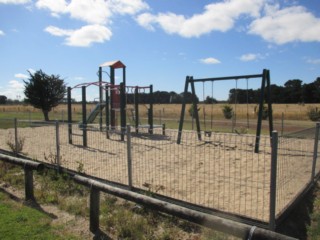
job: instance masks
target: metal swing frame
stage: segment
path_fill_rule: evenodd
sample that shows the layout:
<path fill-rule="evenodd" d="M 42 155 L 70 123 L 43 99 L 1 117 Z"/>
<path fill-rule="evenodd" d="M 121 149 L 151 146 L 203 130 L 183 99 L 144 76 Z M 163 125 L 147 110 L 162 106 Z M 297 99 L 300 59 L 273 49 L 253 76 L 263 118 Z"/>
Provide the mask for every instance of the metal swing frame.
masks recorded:
<path fill-rule="evenodd" d="M 193 76 L 187 76 L 185 83 L 183 99 L 179 124 L 179 129 L 178 133 L 177 144 L 180 144 L 181 142 L 182 133 L 184 120 L 186 104 L 186 100 L 185 96 L 187 96 L 189 85 L 190 83 L 192 95 L 192 101 L 194 109 L 194 115 L 195 115 L 198 140 L 202 140 L 201 132 L 199 116 L 197 109 L 198 109 L 196 98 L 195 83 L 200 82 L 209 82 L 229 80 L 250 79 L 257 78 L 261 78 L 261 87 L 260 92 L 259 107 L 257 124 L 255 146 L 255 153 L 259 153 L 260 140 L 262 124 L 262 119 L 263 105 L 266 101 L 268 105 L 269 132 L 271 138 L 273 127 L 273 120 L 272 111 L 270 79 L 270 71 L 264 68 L 262 74 L 244 75 L 236 76 L 232 76 L 212 78 L 194 79 Z M 266 89 L 266 94 L 264 93 Z"/>

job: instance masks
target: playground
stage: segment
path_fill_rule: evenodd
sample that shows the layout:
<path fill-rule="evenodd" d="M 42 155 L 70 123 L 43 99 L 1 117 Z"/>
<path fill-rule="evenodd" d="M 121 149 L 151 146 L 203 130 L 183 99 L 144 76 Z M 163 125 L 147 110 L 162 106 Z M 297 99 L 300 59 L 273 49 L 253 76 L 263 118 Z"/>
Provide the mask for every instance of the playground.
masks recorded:
<path fill-rule="evenodd" d="M 186 105 L 185 99 L 182 104 L 178 129 L 166 129 L 164 124 L 155 124 L 152 96 L 154 86 L 126 86 L 125 65 L 119 61 L 103 63 L 99 68 L 99 82 L 82 83 L 68 89 L 68 115 L 67 122 L 46 123 L 33 121 L 12 121 L 6 124 L 12 126 L 7 129 L 1 129 L 0 149 L 10 150 L 10 144 L 23 144 L 21 155 L 62 168 L 71 170 L 134 190 L 141 190 L 181 205 L 200 210 L 274 229 L 277 222 L 292 205 L 315 181 L 320 169 L 319 160 L 317 162 L 319 126 L 310 128 L 293 135 L 280 135 L 273 131 L 272 105 L 270 101 L 270 76 L 268 70 L 263 70 L 262 74 L 201 79 L 186 78 L 184 93 L 188 93 L 188 86 L 192 88 L 195 132 L 184 129 Z M 258 114 L 255 125 L 255 134 L 242 133 L 233 128 L 232 134 L 214 131 L 205 124 L 200 123 L 194 85 L 198 82 L 210 82 L 227 80 L 246 81 L 252 79 L 261 78 L 261 94 L 258 106 Z M 81 88 L 82 98 L 81 121 L 74 123 L 72 112 L 72 91 Z M 97 87 L 99 94 L 99 102 L 87 116 L 86 91 L 88 87 Z M 141 115 L 139 95 L 142 91 L 150 95 L 147 110 L 147 124 L 141 124 Z M 267 103 L 269 119 L 263 124 L 268 126 L 267 135 L 262 134 L 263 103 Z M 122 82 L 116 85 L 114 71 L 119 68 L 123 70 Z M 109 81 L 104 81 L 102 67 L 110 67 Z M 127 100 L 129 92 L 134 96 L 134 103 L 129 105 Z M 132 126 L 127 123 L 129 110 L 132 117 Z M 236 121 L 235 114 L 232 122 Z"/>

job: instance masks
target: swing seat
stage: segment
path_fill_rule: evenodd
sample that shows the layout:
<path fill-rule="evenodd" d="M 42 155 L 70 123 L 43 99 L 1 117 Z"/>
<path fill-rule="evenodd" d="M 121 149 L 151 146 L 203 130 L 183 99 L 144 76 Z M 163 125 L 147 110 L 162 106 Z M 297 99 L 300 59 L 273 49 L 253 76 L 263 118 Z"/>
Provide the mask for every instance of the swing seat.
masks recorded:
<path fill-rule="evenodd" d="M 206 137 L 211 137 L 212 133 L 211 131 L 204 131 Z"/>

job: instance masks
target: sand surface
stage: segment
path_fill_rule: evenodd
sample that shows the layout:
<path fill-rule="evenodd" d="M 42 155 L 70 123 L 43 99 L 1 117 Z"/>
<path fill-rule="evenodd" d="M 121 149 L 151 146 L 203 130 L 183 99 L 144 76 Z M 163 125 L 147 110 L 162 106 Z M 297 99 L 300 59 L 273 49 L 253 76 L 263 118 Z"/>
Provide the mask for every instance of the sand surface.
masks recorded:
<path fill-rule="evenodd" d="M 60 125 L 59 130 L 60 162 L 61 166 L 85 173 L 97 177 L 125 184 L 129 183 L 128 165 L 131 161 L 131 173 L 133 186 L 180 200 L 234 214 L 268 222 L 269 218 L 270 184 L 271 153 L 270 138 L 266 136 L 260 138 L 260 153 L 254 153 L 255 136 L 250 135 L 228 134 L 215 133 L 208 137 L 202 136 L 202 141 L 198 141 L 196 132 L 183 131 L 181 144 L 176 144 L 178 131 L 174 130 L 166 130 L 166 136 L 161 135 L 161 129 L 155 129 L 155 135 L 144 133 L 135 134 L 133 130 L 131 137 L 131 146 L 128 152 L 127 138 L 122 142 L 118 133 L 111 133 L 108 140 L 105 132 L 93 131 L 88 131 L 88 147 L 82 147 L 82 133 L 76 124 L 73 128 L 73 144 L 68 144 L 68 125 Z M 312 167 L 314 140 L 310 139 L 291 139 L 279 138 L 277 182 L 277 198 L 276 211 L 278 215 L 291 202 L 310 180 Z M 29 157 L 46 162 L 57 164 L 56 131 L 55 126 L 49 126 L 18 128 L 18 138 L 24 141 L 22 153 Z M 7 142 L 14 142 L 14 129 L 0 129 L 0 148 L 9 150 Z M 316 164 L 316 169 L 320 169 L 320 164 Z"/>

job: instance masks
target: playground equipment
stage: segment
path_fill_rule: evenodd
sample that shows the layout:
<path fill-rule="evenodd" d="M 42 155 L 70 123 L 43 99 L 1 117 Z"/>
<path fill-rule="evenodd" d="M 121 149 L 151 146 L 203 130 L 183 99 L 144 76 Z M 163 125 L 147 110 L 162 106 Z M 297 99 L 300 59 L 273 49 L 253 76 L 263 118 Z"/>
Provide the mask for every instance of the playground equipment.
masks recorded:
<path fill-rule="evenodd" d="M 127 94 L 134 91 L 134 116 L 136 132 L 138 133 L 138 128 L 148 128 L 148 133 L 153 134 L 153 129 L 156 128 L 162 127 L 164 132 L 165 125 L 154 125 L 153 120 L 153 85 L 143 87 L 139 86 L 126 86 L 126 66 L 120 61 L 114 61 L 112 62 L 106 62 L 100 65 L 98 74 L 99 78 L 98 82 L 83 83 L 77 85 L 72 88 L 68 87 L 67 95 L 68 101 L 68 117 L 69 127 L 68 129 L 69 143 L 72 144 L 72 123 L 71 100 L 71 90 L 77 88 L 82 88 L 82 120 L 79 126 L 83 132 L 81 136 L 83 137 L 83 146 L 87 146 L 87 132 L 88 128 L 86 124 L 93 123 L 97 116 L 99 116 L 99 128 L 101 132 L 103 129 L 103 112 L 105 109 L 105 119 L 107 138 L 109 138 L 109 131 L 115 131 L 117 124 L 116 118 L 117 116 L 117 112 L 120 112 L 120 123 L 121 131 L 120 129 L 121 141 L 124 141 L 124 137 L 126 129 L 126 124 L 127 98 Z M 139 119 L 139 91 L 143 90 L 144 93 L 148 88 L 149 90 L 148 125 L 141 125 Z M 87 117 L 86 109 L 86 88 L 90 86 L 95 86 L 99 87 L 99 102 Z M 122 68 L 123 70 L 123 75 L 122 82 L 118 85 L 115 84 L 115 69 Z M 103 81 L 102 74 L 107 73 L 110 79 L 110 82 Z M 110 72 L 103 71 L 103 67 L 110 67 Z M 103 94 L 105 94 L 105 101 L 103 101 Z"/>
<path fill-rule="evenodd" d="M 196 120 L 196 124 L 198 139 L 201 140 L 201 133 L 199 117 L 195 90 L 195 83 L 200 82 L 211 82 L 229 80 L 236 80 L 236 85 L 238 80 L 245 79 L 248 81 L 248 79 L 261 78 L 261 87 L 260 92 L 259 105 L 257 125 L 255 147 L 255 152 L 258 153 L 259 151 L 259 147 L 261 131 L 262 123 L 262 116 L 263 106 L 264 102 L 267 102 L 268 106 L 269 132 L 271 137 L 273 129 L 272 107 L 270 93 L 271 95 L 270 86 L 270 74 L 269 70 L 264 69 L 262 74 L 247 75 L 237 76 L 232 76 L 213 78 L 194 79 L 191 75 L 186 77 L 184 92 L 184 96 L 186 96 L 188 91 L 189 84 L 191 85 L 193 108 L 194 116 Z M 178 136 L 177 140 L 177 144 L 181 144 L 181 139 L 185 113 L 186 101 L 184 97 L 183 100 L 180 118 Z M 236 116 L 234 116 L 234 121 L 236 121 Z M 267 93 L 265 96 L 265 88 Z M 236 98 L 235 100 L 235 107 L 236 105 Z M 211 135 L 206 133 L 208 136 Z"/>

